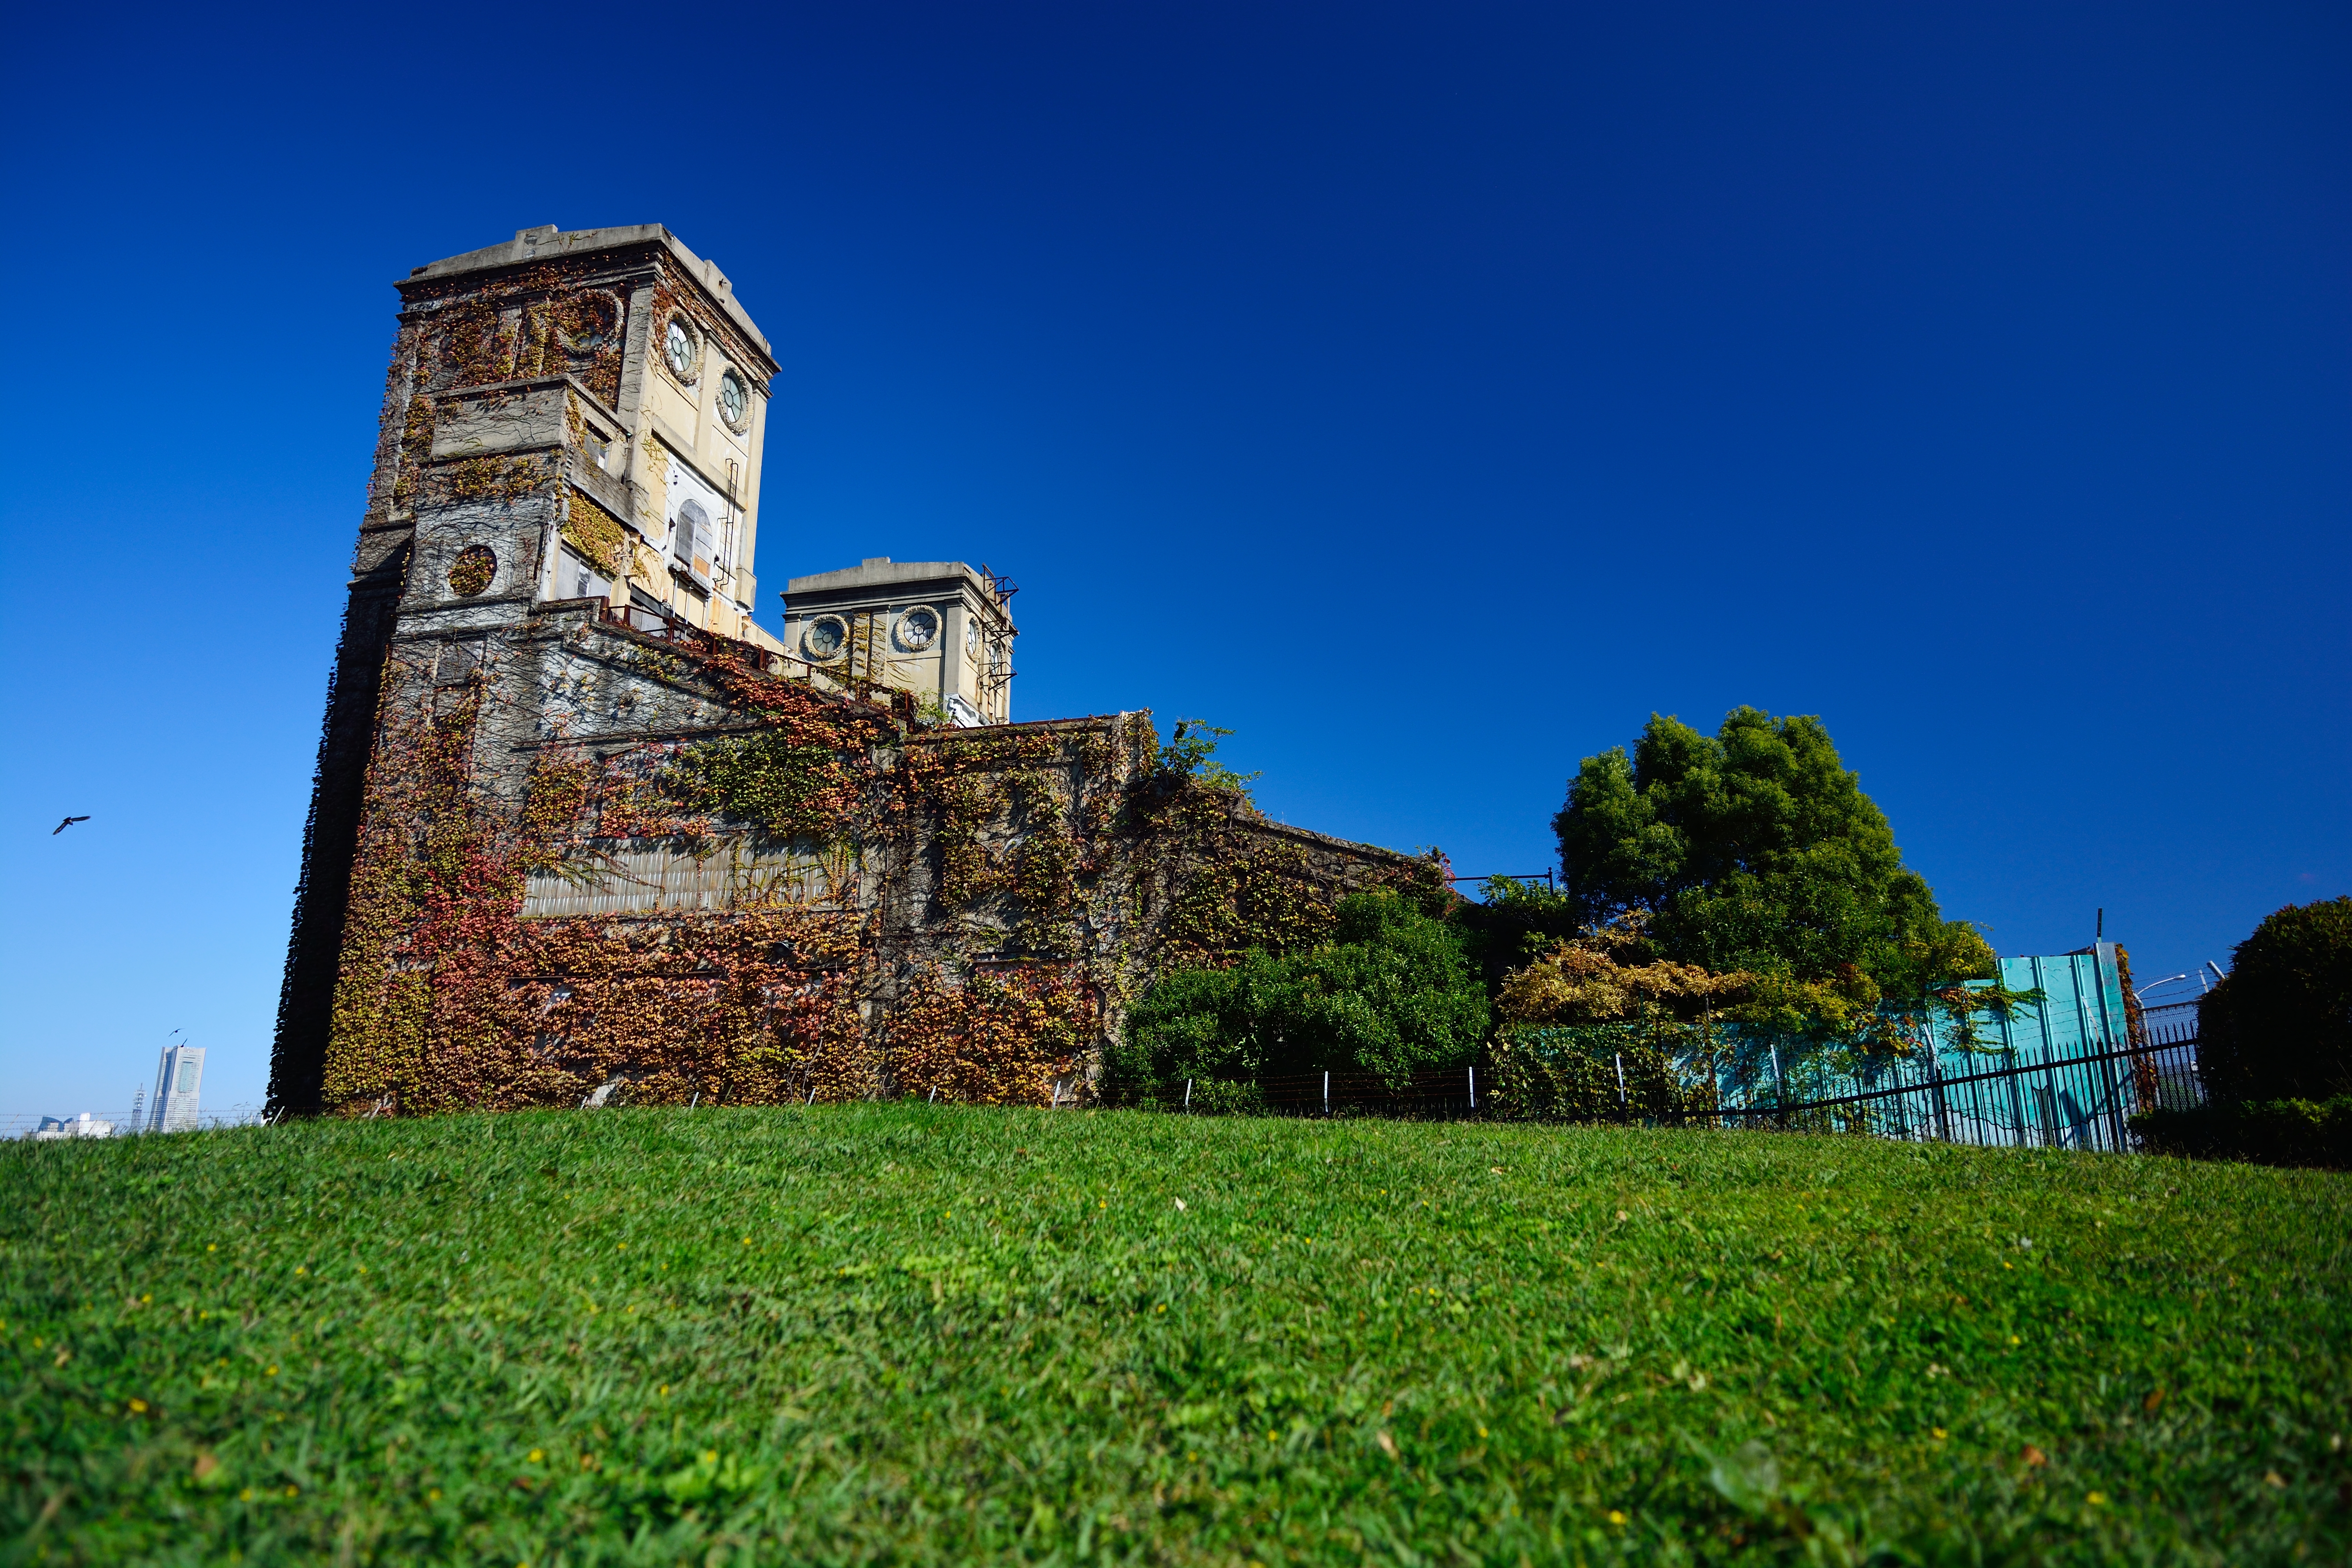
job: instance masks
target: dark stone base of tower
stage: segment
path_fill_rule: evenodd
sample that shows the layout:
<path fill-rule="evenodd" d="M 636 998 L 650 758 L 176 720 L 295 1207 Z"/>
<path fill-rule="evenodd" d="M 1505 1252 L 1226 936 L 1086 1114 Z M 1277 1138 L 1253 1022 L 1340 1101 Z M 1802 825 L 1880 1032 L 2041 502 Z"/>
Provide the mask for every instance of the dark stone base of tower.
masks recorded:
<path fill-rule="evenodd" d="M 577 1103 L 600 1089 L 640 1102 L 766 1103 L 909 1093 L 1013 1103 L 1083 1095 L 1101 1047 L 1155 973 L 1315 941 L 1344 892 L 1381 884 L 1434 900 L 1447 897 L 1439 865 L 1266 822 L 1241 795 L 1170 768 L 1147 713 L 955 729 L 924 722 L 885 659 L 879 679 L 789 654 L 744 619 L 750 585 L 761 409 L 772 361 L 716 270 L 656 227 L 562 236 L 549 229 L 417 272 L 394 356 L 376 472 L 329 701 L 273 1058 L 270 1106 L 287 1114 L 407 1113 Z M 877 621 L 938 682 L 943 650 L 903 632 Z"/>

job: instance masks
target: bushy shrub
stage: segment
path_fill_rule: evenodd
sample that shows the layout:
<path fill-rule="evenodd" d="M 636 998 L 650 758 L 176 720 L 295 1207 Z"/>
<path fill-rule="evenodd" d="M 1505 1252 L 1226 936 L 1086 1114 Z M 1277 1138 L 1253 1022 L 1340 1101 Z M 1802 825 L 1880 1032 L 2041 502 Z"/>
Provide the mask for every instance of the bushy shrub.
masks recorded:
<path fill-rule="evenodd" d="M 2352 897 L 2284 908 L 2265 919 L 2235 950 L 2231 973 L 2200 1003 L 2199 1055 L 2209 1094 L 2221 1100 L 2322 1100 L 2352 1093 Z"/>
<path fill-rule="evenodd" d="M 1351 894 L 1339 901 L 1331 940 L 1305 952 L 1278 956 L 1254 950 L 1228 969 L 1177 971 L 1160 977 L 1128 1013 L 1124 1041 L 1106 1055 L 1102 1091 L 1112 1103 L 1166 1106 L 1179 1102 L 1192 1079 L 1194 1108 L 1244 1108 L 1254 1101 L 1244 1087 L 1265 1079 L 1327 1071 L 1371 1074 L 1398 1089 L 1416 1071 L 1473 1063 L 1488 1023 L 1485 994 L 1454 930 L 1391 889 Z"/>
<path fill-rule="evenodd" d="M 1511 1025 L 1499 1031 L 1491 1054 L 1492 1111 L 1506 1118 L 1602 1121 L 1672 1121 L 1713 1112 L 1717 1107 L 1712 1079 L 1699 1080 L 1682 1068 L 1686 1054 L 1704 1046 L 1701 1030 L 1669 1018 L 1638 1022 L 1544 1026 Z"/>
<path fill-rule="evenodd" d="M 2188 1109 L 2151 1110 L 2134 1117 L 2131 1123 L 2147 1152 L 2196 1158 L 2237 1159 L 2273 1164 L 2352 1168 L 2352 1094 L 2320 1101 L 2292 1099 L 2253 1101 L 2219 1101 Z"/>

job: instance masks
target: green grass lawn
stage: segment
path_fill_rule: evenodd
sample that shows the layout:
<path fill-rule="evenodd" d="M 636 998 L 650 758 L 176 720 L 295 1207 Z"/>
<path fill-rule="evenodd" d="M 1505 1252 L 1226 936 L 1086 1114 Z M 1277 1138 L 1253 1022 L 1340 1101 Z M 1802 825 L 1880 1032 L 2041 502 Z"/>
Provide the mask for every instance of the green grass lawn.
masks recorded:
<path fill-rule="evenodd" d="M 634 1110 L 336 1124 L 0 1149 L 0 1361 L 7 1401 L 0 1552 L 27 1562 L 2344 1562 L 2352 1557 L 2352 1177 L 2148 1159 L 1955 1149 L 1791 1135 L 871 1107 L 774 1110 Z"/>

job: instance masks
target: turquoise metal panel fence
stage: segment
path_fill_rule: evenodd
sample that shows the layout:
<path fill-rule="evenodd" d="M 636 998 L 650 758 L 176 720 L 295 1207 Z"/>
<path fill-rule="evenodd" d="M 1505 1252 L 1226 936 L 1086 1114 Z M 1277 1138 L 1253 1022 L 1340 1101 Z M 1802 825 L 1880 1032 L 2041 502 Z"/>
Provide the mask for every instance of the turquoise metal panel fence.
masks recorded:
<path fill-rule="evenodd" d="M 1651 1026 L 1632 1025 L 1513 1031 L 1519 1077 L 1544 1085 L 1538 1113 L 1589 1118 L 1786 1126 L 1981 1144 L 2122 1151 L 2135 1146 L 2127 1119 L 2158 1103 L 2194 1103 L 2200 1096 L 2191 1047 L 2133 1045 L 2116 944 L 2102 942 L 2083 952 L 2003 960 L 2000 984 L 2011 993 L 2039 994 L 2005 1010 L 1930 1016 L 1908 1052 L 1864 1052 L 1840 1041 L 1811 1040 L 1735 1025 Z M 1498 1079 L 1498 1094 L 1512 1100 L 1517 1084 Z"/>

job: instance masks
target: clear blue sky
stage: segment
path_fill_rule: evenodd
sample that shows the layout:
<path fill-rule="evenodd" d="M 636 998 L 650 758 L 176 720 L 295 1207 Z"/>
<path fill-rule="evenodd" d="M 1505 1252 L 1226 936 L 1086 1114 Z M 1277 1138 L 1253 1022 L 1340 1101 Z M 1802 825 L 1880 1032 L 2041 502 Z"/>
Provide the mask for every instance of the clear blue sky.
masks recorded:
<path fill-rule="evenodd" d="M 13 24 L 5 95 L 9 462 L 0 508 L 19 585 L 6 615 L 0 1114 L 121 1109 L 173 1026 L 210 1047 L 208 1107 L 261 1094 L 326 676 L 394 326 L 395 277 L 530 226 L 663 222 L 725 268 L 779 352 L 759 565 L 765 585 L 874 555 L 985 561 L 1020 580 L 1019 715 L 1150 709 L 1223 722 L 1276 816 L 1356 839 L 1444 848 L 1470 873 L 1544 867 L 1566 776 L 1660 710 L 1710 728 L 1735 704 L 1821 715 L 1949 913 L 1983 921 L 2005 953 L 2078 946 L 2100 906 L 2147 977 L 2220 957 L 2271 909 L 2352 891 L 2352 15 L 2340 5 L 1318 6 L 1184 4 L 287 12 L 37 6 Z"/>

